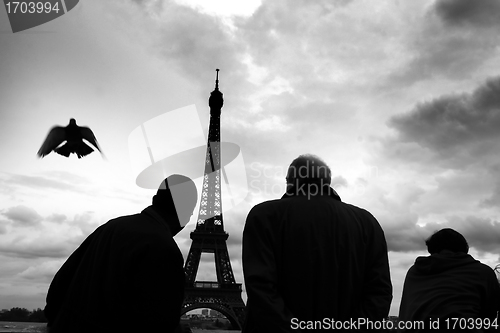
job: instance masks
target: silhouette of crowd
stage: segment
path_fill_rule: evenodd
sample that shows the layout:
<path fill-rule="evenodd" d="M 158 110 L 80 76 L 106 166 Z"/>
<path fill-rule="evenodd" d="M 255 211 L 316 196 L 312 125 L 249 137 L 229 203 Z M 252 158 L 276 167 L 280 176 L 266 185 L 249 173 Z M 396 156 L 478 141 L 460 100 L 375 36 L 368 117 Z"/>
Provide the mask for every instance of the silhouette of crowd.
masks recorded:
<path fill-rule="evenodd" d="M 301 155 L 290 164 L 286 178 L 286 191 L 281 198 L 260 203 L 251 209 L 247 216 L 243 234 L 242 260 L 247 295 L 246 314 L 243 333 L 271 333 L 330 330 L 345 331 L 372 331 L 384 329 L 379 326 L 387 320 L 393 296 L 387 245 L 383 229 L 374 216 L 366 210 L 344 202 L 331 186 L 331 170 L 325 162 L 313 155 Z M 197 190 L 192 181 L 185 176 L 173 175 L 164 180 L 153 199 L 153 204 L 138 214 L 114 219 L 96 229 L 68 259 L 55 276 L 49 288 L 45 310 L 50 333 L 95 332 L 180 332 L 179 321 L 184 292 L 184 276 L 182 255 L 173 238 L 189 220 L 197 201 Z M 402 323 L 422 322 L 424 326 L 402 327 L 402 331 L 413 332 L 468 330 L 478 332 L 495 329 L 497 315 L 500 308 L 500 288 L 494 271 L 468 254 L 469 247 L 465 238 L 457 231 L 447 228 L 436 232 L 425 241 L 430 256 L 419 256 L 407 273 L 403 289 L 399 318 Z"/>

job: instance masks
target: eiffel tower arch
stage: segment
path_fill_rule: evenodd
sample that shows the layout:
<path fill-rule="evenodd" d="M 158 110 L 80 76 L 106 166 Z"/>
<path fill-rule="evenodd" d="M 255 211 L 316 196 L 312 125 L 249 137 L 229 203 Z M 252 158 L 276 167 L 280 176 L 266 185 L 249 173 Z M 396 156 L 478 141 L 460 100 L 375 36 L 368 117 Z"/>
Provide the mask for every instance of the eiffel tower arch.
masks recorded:
<path fill-rule="evenodd" d="M 234 277 L 226 242 L 229 236 L 224 230 L 222 207 L 221 184 L 221 176 L 224 176 L 224 169 L 221 169 L 220 142 L 220 117 L 223 104 L 223 96 L 218 87 L 218 70 L 217 68 L 216 86 L 209 99 L 210 119 L 203 183 L 198 217 L 195 230 L 190 233 L 192 243 L 184 267 L 186 276 L 185 295 L 181 315 L 198 308 L 209 308 L 220 312 L 230 321 L 234 329 L 241 329 L 244 321 L 244 304 L 241 297 L 241 283 L 236 283 Z M 202 253 L 214 253 L 217 281 L 195 281 Z"/>

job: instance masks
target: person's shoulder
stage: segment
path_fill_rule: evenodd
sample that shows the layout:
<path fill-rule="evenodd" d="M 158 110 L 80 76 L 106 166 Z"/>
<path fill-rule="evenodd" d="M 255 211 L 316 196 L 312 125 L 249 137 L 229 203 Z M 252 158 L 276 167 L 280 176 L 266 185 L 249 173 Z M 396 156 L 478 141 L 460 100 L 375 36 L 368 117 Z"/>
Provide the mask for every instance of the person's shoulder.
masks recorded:
<path fill-rule="evenodd" d="M 343 202 L 341 204 L 347 209 L 359 216 L 362 216 L 366 218 L 376 220 L 374 216 L 367 210 L 358 206 L 351 204 Z"/>
<path fill-rule="evenodd" d="M 382 230 L 381 224 L 379 222 L 369 211 L 365 209 L 355 205 L 346 203 L 341 203 L 344 210 L 344 214 L 349 220 L 354 221 L 368 231 L 369 230 L 377 232 Z"/>
<path fill-rule="evenodd" d="M 124 226 L 128 223 L 130 223 L 139 219 L 141 219 L 141 215 L 139 212 L 138 214 L 126 215 L 113 218 L 108 221 L 100 226 L 99 228 L 113 228 L 119 226 Z"/>
<path fill-rule="evenodd" d="M 474 260 L 471 260 L 471 264 L 468 269 L 472 271 L 476 272 L 477 277 L 476 281 L 482 281 L 491 284 L 497 285 L 498 281 L 497 276 L 494 269 L 478 260 L 471 258 Z"/>
<path fill-rule="evenodd" d="M 277 213 L 280 209 L 278 207 L 281 203 L 282 200 L 277 199 L 275 200 L 271 200 L 260 203 L 251 208 L 248 214 L 246 219 L 247 223 L 254 224 L 258 221 L 262 221 L 260 222 L 271 220 L 275 217 Z"/>
<path fill-rule="evenodd" d="M 255 205 L 250 211 L 251 213 L 253 212 L 257 212 L 268 211 L 278 206 L 283 203 L 281 202 L 284 200 L 278 199 L 273 199 L 275 200 L 271 200 L 265 201 Z"/>
<path fill-rule="evenodd" d="M 139 237 L 147 234 L 159 236 L 164 235 L 156 229 L 162 230 L 160 223 L 155 223 L 151 217 L 143 212 L 135 214 L 121 216 L 112 219 L 97 228 L 94 233 L 99 234 L 119 234 L 121 235 L 134 234 Z"/>
<path fill-rule="evenodd" d="M 474 260 L 475 267 L 479 270 L 480 270 L 485 273 L 483 274 L 491 275 L 491 274 L 496 276 L 494 269 L 487 265 L 476 259 L 472 259 Z"/>
<path fill-rule="evenodd" d="M 117 223 L 117 222 L 129 220 L 137 218 L 142 215 L 140 214 L 142 213 L 135 213 L 137 214 L 133 214 L 120 216 L 110 219 L 107 223 Z"/>
<path fill-rule="evenodd" d="M 175 246 L 175 242 L 165 221 L 158 221 L 152 216 L 148 214 L 144 210 L 140 213 L 115 218 L 107 222 L 109 234 L 113 234 L 126 239 L 134 239 L 137 246 L 144 246 L 150 248 L 170 248 Z"/>

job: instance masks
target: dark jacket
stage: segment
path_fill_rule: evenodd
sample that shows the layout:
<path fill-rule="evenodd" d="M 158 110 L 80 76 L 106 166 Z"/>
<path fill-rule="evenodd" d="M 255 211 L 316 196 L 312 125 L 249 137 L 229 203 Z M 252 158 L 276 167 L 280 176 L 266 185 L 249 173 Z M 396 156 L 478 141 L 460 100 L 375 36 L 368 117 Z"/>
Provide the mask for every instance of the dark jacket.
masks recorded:
<path fill-rule="evenodd" d="M 346 320 L 353 318 L 366 318 L 372 320 L 381 320 L 388 315 L 392 294 L 386 242 L 383 231 L 374 217 L 367 211 L 342 202 L 332 188 L 330 193 L 312 196 L 304 195 L 285 195 L 279 200 L 268 201 L 254 207 L 248 215 L 243 234 L 243 266 L 246 290 L 248 294 L 246 323 L 243 332 L 297 332 L 297 325 L 292 320 L 310 321 L 327 319 Z"/>
<path fill-rule="evenodd" d="M 469 255 L 464 253 L 450 253 L 435 254 L 425 257 L 418 257 L 406 275 L 400 308 L 399 319 L 407 321 L 423 320 L 428 323 L 430 318 L 464 318 L 468 319 L 479 318 L 495 318 L 500 298 L 500 288 L 494 272 L 490 267 L 479 262 Z M 439 328 L 444 328 L 446 324 L 442 319 Z"/>
<path fill-rule="evenodd" d="M 98 332 L 172 332 L 179 322 L 184 290 L 183 257 L 174 240 L 167 224 L 152 207 L 148 207 L 139 214 L 113 219 L 96 229 L 67 260 L 55 276 L 48 291 L 45 313 L 51 333 Z"/>

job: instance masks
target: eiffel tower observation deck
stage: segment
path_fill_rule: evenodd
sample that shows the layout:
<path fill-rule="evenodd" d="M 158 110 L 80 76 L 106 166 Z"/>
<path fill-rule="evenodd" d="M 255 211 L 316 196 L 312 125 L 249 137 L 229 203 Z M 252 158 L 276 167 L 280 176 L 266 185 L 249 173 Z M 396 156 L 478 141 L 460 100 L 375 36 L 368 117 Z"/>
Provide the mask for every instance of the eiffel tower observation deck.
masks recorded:
<path fill-rule="evenodd" d="M 219 69 L 217 69 L 215 88 L 211 93 L 209 100 L 210 114 L 210 119 L 202 190 L 198 217 L 195 230 L 190 233 L 192 242 L 184 268 L 186 276 L 185 295 L 182 312 L 184 314 L 194 309 L 203 308 L 210 308 L 220 312 L 230 321 L 234 329 L 241 329 L 244 321 L 244 304 L 241 297 L 241 283 L 236 283 L 230 261 L 226 242 L 229 236 L 224 227 L 222 208 L 221 178 L 224 174 L 224 170 L 221 166 L 220 121 L 221 111 L 223 104 L 223 95 L 218 86 L 219 82 L 218 77 Z M 195 281 L 198 270 L 202 253 L 214 253 L 217 281 Z"/>

